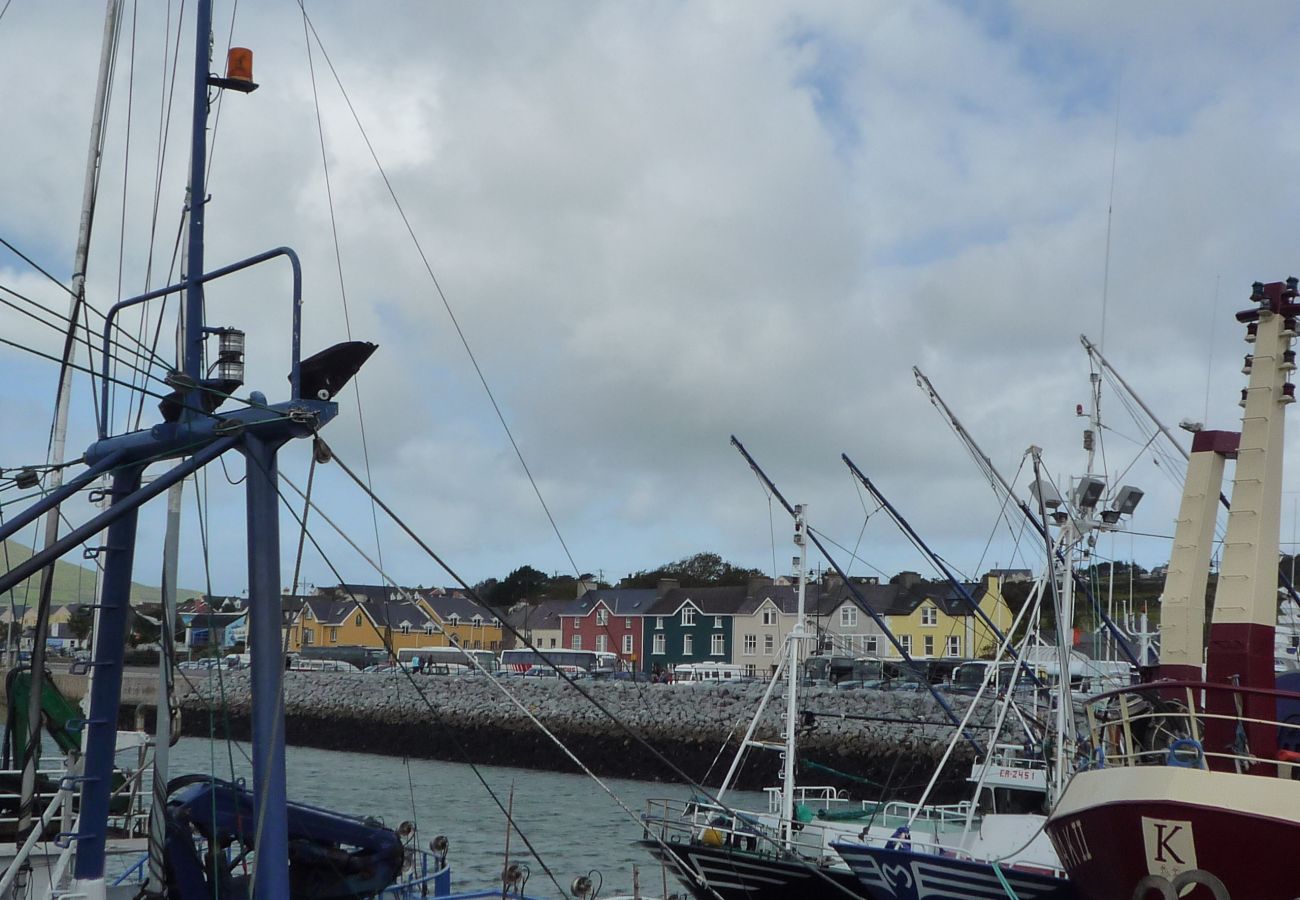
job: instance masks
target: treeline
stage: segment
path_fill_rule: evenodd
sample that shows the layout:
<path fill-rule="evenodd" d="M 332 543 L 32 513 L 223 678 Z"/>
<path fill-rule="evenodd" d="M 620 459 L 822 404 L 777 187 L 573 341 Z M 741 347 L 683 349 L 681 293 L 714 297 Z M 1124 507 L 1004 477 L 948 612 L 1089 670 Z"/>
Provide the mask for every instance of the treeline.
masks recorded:
<path fill-rule="evenodd" d="M 756 569 L 737 566 L 724 560 L 717 553 L 703 552 L 655 568 L 631 573 L 613 584 L 589 573 L 577 577 L 568 575 L 548 575 L 528 565 L 521 566 L 502 579 L 489 579 L 475 586 L 476 593 L 493 607 L 509 607 L 521 601 L 535 605 L 549 599 L 571 599 L 577 596 L 581 584 L 593 584 L 600 588 L 654 588 L 665 578 L 675 579 L 684 587 L 745 585 L 753 577 L 764 573 Z"/>

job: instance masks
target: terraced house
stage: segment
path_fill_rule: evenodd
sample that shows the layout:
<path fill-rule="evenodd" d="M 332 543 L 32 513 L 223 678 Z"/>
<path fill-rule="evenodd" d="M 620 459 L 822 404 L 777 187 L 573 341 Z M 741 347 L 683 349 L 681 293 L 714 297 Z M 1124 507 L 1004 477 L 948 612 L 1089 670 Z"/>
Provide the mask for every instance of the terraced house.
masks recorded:
<path fill-rule="evenodd" d="M 450 645 L 449 637 L 465 649 L 481 649 L 499 652 L 502 648 L 503 630 L 500 618 L 485 610 L 460 591 L 439 588 L 415 592 L 435 621 L 434 640 L 421 642 L 419 646 L 436 647 Z"/>
<path fill-rule="evenodd" d="M 717 662 L 728 663 L 732 661 L 733 649 L 734 619 L 748 598 L 751 591 L 746 587 L 666 588 L 661 584 L 661 596 L 648 608 L 642 621 L 644 660 L 640 667 L 644 671 L 671 668 L 683 663 Z"/>
<path fill-rule="evenodd" d="M 584 592 L 560 614 L 562 634 L 561 643 L 564 648 L 616 653 L 628 669 L 637 669 L 645 654 L 643 647 L 644 630 L 643 621 L 645 613 L 660 597 L 656 589 L 596 589 Z"/>
<path fill-rule="evenodd" d="M 395 650 L 429 645 L 435 633 L 435 619 L 420 597 L 409 590 L 369 585 L 341 585 L 336 588 L 323 589 L 318 595 L 305 598 L 289 629 L 289 650 L 299 652 L 304 646 L 385 648 L 386 644 Z"/>
<path fill-rule="evenodd" d="M 740 604 L 733 618 L 735 640 L 731 657 L 728 662 L 744 667 L 744 674 L 749 677 L 770 677 L 775 671 L 779 660 L 785 652 L 785 641 L 797 620 L 798 590 L 796 585 L 779 585 L 757 580 L 750 585 L 745 598 Z M 814 617 L 809 613 L 817 608 L 819 594 L 818 585 L 808 584 L 805 590 L 805 620 L 810 632 Z M 805 647 L 805 653 L 813 648 Z"/>

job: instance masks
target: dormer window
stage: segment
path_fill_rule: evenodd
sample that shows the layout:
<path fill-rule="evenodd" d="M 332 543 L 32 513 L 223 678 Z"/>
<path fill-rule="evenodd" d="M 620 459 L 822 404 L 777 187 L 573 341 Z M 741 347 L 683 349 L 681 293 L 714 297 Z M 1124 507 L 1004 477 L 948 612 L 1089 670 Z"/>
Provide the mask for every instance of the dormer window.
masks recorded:
<path fill-rule="evenodd" d="M 481 615 L 475 615 L 471 620 L 473 627 L 480 627 L 484 624 Z"/>
<path fill-rule="evenodd" d="M 448 620 L 448 624 L 454 627 L 460 625 L 460 620 L 458 615 L 452 614 Z"/>
<path fill-rule="evenodd" d="M 424 633 L 427 635 L 431 635 L 434 633 L 433 624 L 427 624 L 424 628 Z"/>

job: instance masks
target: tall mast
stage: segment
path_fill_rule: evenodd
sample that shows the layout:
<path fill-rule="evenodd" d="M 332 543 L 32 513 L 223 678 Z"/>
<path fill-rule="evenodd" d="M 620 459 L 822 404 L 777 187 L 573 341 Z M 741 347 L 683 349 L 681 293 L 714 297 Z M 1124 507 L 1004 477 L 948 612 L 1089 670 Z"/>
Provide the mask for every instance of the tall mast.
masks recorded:
<path fill-rule="evenodd" d="M 797 554 L 794 558 L 797 580 L 797 598 L 796 621 L 787 639 L 787 698 L 784 739 L 785 745 L 782 776 L 782 815 L 781 826 L 782 838 L 788 847 L 792 845 L 793 835 L 797 707 L 797 697 L 800 672 L 799 660 L 803 642 L 806 638 L 804 626 L 806 579 L 806 504 L 795 505 L 795 525 L 794 542 Z"/>
<path fill-rule="evenodd" d="M 48 461 L 52 465 L 64 460 L 71 393 L 72 357 L 75 351 L 78 322 L 85 296 L 85 278 L 94 213 L 110 72 L 120 13 L 117 0 L 107 0 L 101 53 L 93 111 L 77 242 L 74 257 L 68 330 L 65 340 Z M 37 766 L 40 754 L 41 707 L 54 566 L 52 562 L 39 575 L 38 605 L 31 660 L 32 673 L 29 700 L 29 732 L 27 736 L 27 757 L 24 762 L 18 834 L 20 840 L 30 827 Z M 58 539 L 59 507 L 55 506 L 44 515 L 42 548 L 47 550 Z M 62 468 L 54 468 L 46 474 L 46 492 L 55 494 L 62 485 Z"/>

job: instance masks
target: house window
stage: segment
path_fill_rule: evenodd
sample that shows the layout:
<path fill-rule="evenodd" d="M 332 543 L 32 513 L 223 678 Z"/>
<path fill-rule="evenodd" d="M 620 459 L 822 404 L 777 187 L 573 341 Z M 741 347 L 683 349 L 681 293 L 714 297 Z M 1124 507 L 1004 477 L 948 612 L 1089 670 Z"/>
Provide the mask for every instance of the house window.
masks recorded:
<path fill-rule="evenodd" d="M 924 654 L 926 657 L 930 657 L 934 655 L 934 647 L 935 643 L 933 635 L 926 635 L 923 640 Z"/>
<path fill-rule="evenodd" d="M 922 608 L 922 613 L 921 624 L 925 626 L 933 626 L 937 624 L 937 609 L 933 606 L 927 605 Z"/>
<path fill-rule="evenodd" d="M 743 640 L 743 655 L 751 656 L 756 654 L 757 646 L 757 636 L 753 634 L 745 634 Z"/>
<path fill-rule="evenodd" d="M 850 605 L 846 605 L 840 609 L 840 623 L 841 627 L 856 627 L 857 623 L 857 608 Z"/>
<path fill-rule="evenodd" d="M 900 636 L 899 641 L 904 653 L 910 655 L 912 648 L 912 640 L 911 635 L 904 634 Z"/>
<path fill-rule="evenodd" d="M 482 627 L 483 623 L 483 618 L 479 615 L 475 615 L 471 621 L 473 627 L 477 628 Z"/>
<path fill-rule="evenodd" d="M 653 635 L 652 654 L 657 655 L 664 655 L 666 652 L 666 636 L 662 634 Z"/>
<path fill-rule="evenodd" d="M 861 636 L 862 646 L 864 654 L 871 655 L 876 655 L 878 652 L 878 640 L 876 636 L 872 635 L 870 636 Z"/>
<path fill-rule="evenodd" d="M 598 626 L 605 626 L 608 622 L 608 611 L 602 608 L 596 611 L 595 621 Z"/>
<path fill-rule="evenodd" d="M 549 648 L 557 648 L 557 640 L 554 636 L 549 639 Z"/>
<path fill-rule="evenodd" d="M 655 623 L 655 629 L 662 630 L 664 627 L 664 617 L 656 617 Z"/>
<path fill-rule="evenodd" d="M 427 624 L 424 628 L 424 633 L 427 635 L 431 635 L 434 633 L 433 624 Z"/>
<path fill-rule="evenodd" d="M 406 635 L 410 633 L 410 624 L 405 623 L 400 626 L 400 630 L 401 634 Z"/>
<path fill-rule="evenodd" d="M 304 628 L 303 635 L 303 643 L 309 645 L 314 642 L 314 630 L 309 628 Z"/>
<path fill-rule="evenodd" d="M 634 651 L 634 646 L 633 635 L 629 634 L 625 634 L 623 637 L 622 648 L 623 655 L 631 655 Z"/>
<path fill-rule="evenodd" d="M 628 629 L 632 628 L 632 617 L 625 617 L 625 623 L 624 628 Z"/>
<path fill-rule="evenodd" d="M 763 636 L 764 638 L 764 655 L 772 655 L 774 651 L 775 641 L 775 635 L 767 634 Z"/>
<path fill-rule="evenodd" d="M 745 676 L 748 678 L 752 678 L 756 677 L 756 664 L 746 664 L 744 668 Z"/>
<path fill-rule="evenodd" d="M 608 637 L 604 634 L 596 635 L 596 646 L 595 648 L 597 652 L 608 652 Z"/>
<path fill-rule="evenodd" d="M 685 635 L 683 638 L 683 656 L 693 656 L 693 635 Z"/>
<path fill-rule="evenodd" d="M 960 637 L 955 635 L 949 635 L 946 640 L 946 655 L 949 657 L 959 657 L 961 652 L 960 647 Z"/>
<path fill-rule="evenodd" d="M 713 634 L 711 640 L 711 656 L 724 656 L 724 635 L 720 634 Z"/>
<path fill-rule="evenodd" d="M 338 627 L 329 627 L 329 639 L 331 643 L 337 643 L 338 639 Z"/>
<path fill-rule="evenodd" d="M 354 619 L 354 627 L 361 627 L 362 623 L 362 616 L 359 612 Z"/>
<path fill-rule="evenodd" d="M 448 620 L 449 625 L 453 627 L 458 626 L 460 622 L 459 616 L 453 613 Z"/>
<path fill-rule="evenodd" d="M 776 625 L 776 610 L 770 609 L 763 609 L 762 624 L 766 626 Z"/>
<path fill-rule="evenodd" d="M 717 629 L 721 629 L 723 626 L 723 622 L 722 617 L 718 616 L 714 618 L 713 628 Z"/>
<path fill-rule="evenodd" d="M 571 641 L 571 649 L 576 650 L 582 649 L 582 638 L 581 634 L 573 634 Z"/>
<path fill-rule="evenodd" d="M 681 624 L 684 626 L 694 625 L 695 621 L 695 609 L 691 607 L 686 607 L 682 609 L 681 618 Z"/>

